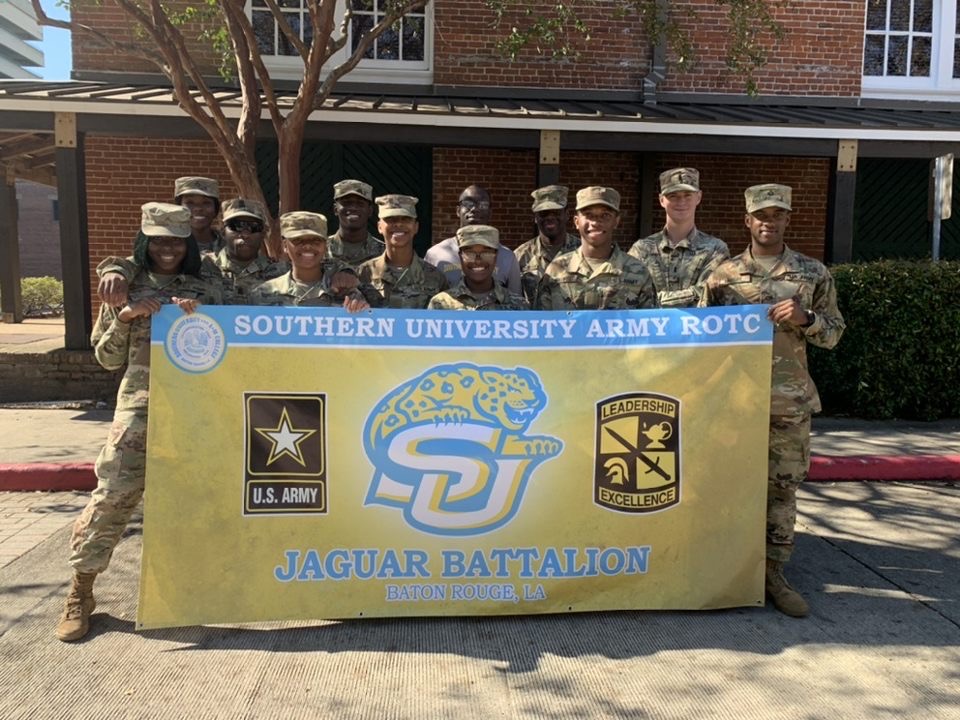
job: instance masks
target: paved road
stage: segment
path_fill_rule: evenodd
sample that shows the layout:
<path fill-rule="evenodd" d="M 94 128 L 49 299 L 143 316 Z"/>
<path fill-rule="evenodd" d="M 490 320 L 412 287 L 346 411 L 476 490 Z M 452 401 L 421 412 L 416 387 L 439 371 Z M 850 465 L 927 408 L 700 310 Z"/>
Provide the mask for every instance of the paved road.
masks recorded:
<path fill-rule="evenodd" d="M 95 628 L 86 641 L 71 646 L 57 642 L 51 633 L 67 582 L 66 527 L 0 571 L 4 600 L 0 611 L 0 718 L 51 718 L 572 718 L 874 720 L 881 719 L 958 720 L 960 711 L 960 488 L 945 484 L 845 483 L 808 485 L 801 493 L 798 550 L 792 573 L 796 583 L 812 600 L 812 617 L 795 621 L 768 608 L 705 612 L 622 612 L 530 617 L 379 620 L 186 628 L 138 633 L 133 630 L 140 547 L 139 525 L 133 525 L 99 585 Z"/>

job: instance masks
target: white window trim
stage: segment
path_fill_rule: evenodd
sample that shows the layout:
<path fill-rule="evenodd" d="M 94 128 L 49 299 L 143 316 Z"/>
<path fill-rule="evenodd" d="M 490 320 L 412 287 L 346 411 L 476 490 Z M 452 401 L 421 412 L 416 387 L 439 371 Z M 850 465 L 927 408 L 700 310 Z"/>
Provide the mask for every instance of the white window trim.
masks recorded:
<path fill-rule="evenodd" d="M 955 21 L 958 0 L 933 0 L 933 29 L 931 45 L 931 77 L 892 77 L 865 75 L 863 61 L 861 56 L 861 95 L 865 98 L 935 100 L 955 99 L 960 93 L 960 78 L 953 79 L 953 54 L 954 40 L 957 30 Z M 865 11 L 864 16 L 864 44 L 867 32 Z"/>
<path fill-rule="evenodd" d="M 424 12 L 425 18 L 424 61 L 363 60 L 350 72 L 342 77 L 340 81 L 365 83 L 412 84 L 429 84 L 433 82 L 433 60 L 434 20 L 433 3 L 427 3 Z M 274 79 L 283 80 L 300 80 L 303 72 L 303 62 L 298 56 L 263 55 L 264 63 Z M 323 69 L 324 75 L 350 57 L 346 46 L 328 60 Z M 338 0 L 336 27 L 339 27 L 346 9 L 346 0 Z M 246 0 L 246 12 L 249 18 L 252 11 L 252 0 Z"/>

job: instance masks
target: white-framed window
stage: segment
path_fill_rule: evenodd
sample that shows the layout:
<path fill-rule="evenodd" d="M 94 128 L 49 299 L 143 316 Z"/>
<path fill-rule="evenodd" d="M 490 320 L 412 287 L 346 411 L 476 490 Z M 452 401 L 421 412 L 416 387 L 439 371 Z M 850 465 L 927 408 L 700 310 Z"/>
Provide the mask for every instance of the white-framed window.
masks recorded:
<path fill-rule="evenodd" d="M 377 39 L 356 68 L 343 78 L 347 81 L 362 82 L 432 83 L 433 27 L 433 3 L 428 3 L 424 9 L 406 15 Z M 277 79 L 298 79 L 302 72 L 302 63 L 295 49 L 280 30 L 265 0 L 247 0 L 247 8 L 258 42 L 258 47 L 269 70 Z M 325 68 L 329 70 L 346 60 L 357 45 L 363 32 L 373 27 L 385 14 L 386 0 L 338 0 L 336 28 L 338 29 L 349 2 L 353 12 L 345 47 L 330 59 Z M 313 30 L 304 0 L 276 0 L 291 26 L 305 43 L 311 42 Z"/>
<path fill-rule="evenodd" d="M 935 99 L 949 96 L 960 97 L 960 0 L 866 0 L 862 87 L 863 95 L 869 97 L 897 97 L 923 99 Z"/>

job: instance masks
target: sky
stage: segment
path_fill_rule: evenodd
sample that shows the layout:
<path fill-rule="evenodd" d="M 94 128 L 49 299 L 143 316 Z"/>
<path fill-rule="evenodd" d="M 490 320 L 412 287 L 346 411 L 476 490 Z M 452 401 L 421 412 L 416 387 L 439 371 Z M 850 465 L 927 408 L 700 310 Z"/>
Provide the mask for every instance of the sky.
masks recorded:
<path fill-rule="evenodd" d="M 70 32 L 50 27 L 43 27 L 43 40 L 33 44 L 44 53 L 44 68 L 30 68 L 32 72 L 37 72 L 42 78 L 52 80 L 69 80 L 72 61 Z M 41 5 L 51 18 L 68 19 L 68 13 L 65 9 L 57 7 L 56 0 L 42 0 Z"/>

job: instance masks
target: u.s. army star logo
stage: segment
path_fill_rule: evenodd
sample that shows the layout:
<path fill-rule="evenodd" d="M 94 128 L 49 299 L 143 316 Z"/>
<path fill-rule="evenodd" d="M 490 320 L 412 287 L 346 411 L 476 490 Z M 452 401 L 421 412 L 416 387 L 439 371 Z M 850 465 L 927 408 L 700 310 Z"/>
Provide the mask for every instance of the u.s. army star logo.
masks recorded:
<path fill-rule="evenodd" d="M 327 509 L 326 476 L 326 394 L 274 393 L 244 393 L 245 425 L 244 514 L 303 513 L 325 513 Z"/>
<path fill-rule="evenodd" d="M 646 513 L 668 508 L 680 502 L 680 401 L 674 398 L 653 393 L 630 393 L 606 399 L 597 404 L 597 429 L 595 463 L 594 500 L 597 505 L 614 511 L 628 513 Z"/>

